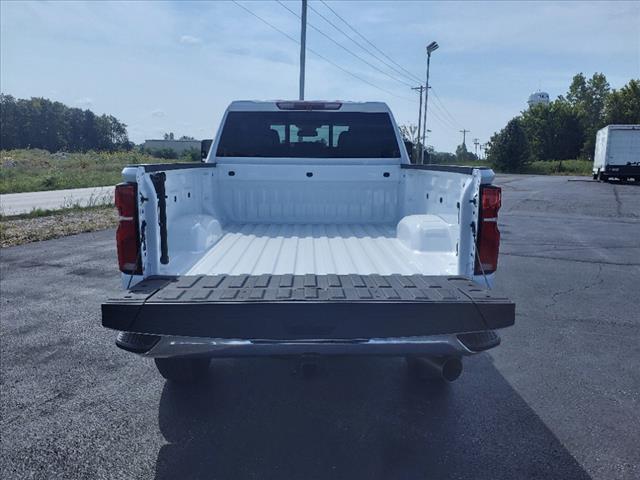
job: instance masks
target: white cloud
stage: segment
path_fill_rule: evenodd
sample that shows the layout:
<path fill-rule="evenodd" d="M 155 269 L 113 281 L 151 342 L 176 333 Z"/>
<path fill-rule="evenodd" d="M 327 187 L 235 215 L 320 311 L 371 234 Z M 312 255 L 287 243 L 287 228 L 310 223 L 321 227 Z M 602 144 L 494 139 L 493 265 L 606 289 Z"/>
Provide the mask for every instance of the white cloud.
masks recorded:
<path fill-rule="evenodd" d="M 180 43 L 192 45 L 201 43 L 201 39 L 197 37 L 190 35 L 182 35 L 180 38 Z"/>
<path fill-rule="evenodd" d="M 153 117 L 160 118 L 165 116 L 165 112 L 163 110 L 159 109 L 156 109 L 152 111 L 151 114 Z"/>

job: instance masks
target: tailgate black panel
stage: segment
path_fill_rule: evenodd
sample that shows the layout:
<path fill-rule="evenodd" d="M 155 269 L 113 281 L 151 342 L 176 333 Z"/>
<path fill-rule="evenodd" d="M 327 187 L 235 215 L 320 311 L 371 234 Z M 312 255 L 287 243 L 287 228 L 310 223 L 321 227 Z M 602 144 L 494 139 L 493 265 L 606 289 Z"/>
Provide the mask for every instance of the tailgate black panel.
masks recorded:
<path fill-rule="evenodd" d="M 118 330 L 154 334 L 246 339 L 348 339 L 397 337 L 469 332 L 506 327 L 514 323 L 515 305 L 506 298 L 498 297 L 463 277 L 430 276 L 330 275 L 284 275 L 236 276 L 205 276 L 150 277 L 119 297 L 110 299 L 102 305 L 103 326 Z"/>

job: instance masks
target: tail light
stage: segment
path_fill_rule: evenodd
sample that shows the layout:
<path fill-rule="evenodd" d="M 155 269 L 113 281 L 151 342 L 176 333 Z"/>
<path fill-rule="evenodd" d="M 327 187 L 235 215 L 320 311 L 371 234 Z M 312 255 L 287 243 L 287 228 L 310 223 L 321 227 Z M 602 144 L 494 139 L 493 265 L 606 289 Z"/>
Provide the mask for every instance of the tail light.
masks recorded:
<path fill-rule="evenodd" d="M 475 269 L 475 274 L 477 275 L 493 273 L 497 268 L 499 252 L 500 234 L 497 223 L 498 217 L 498 212 L 501 206 L 501 188 L 490 185 L 482 185 L 480 191 L 480 206 L 479 225 L 477 239 L 477 247 Z"/>
<path fill-rule="evenodd" d="M 137 186 L 135 183 L 121 183 L 116 186 L 115 191 L 115 203 L 119 216 L 119 222 L 116 233 L 116 237 L 118 261 L 120 271 L 127 274 L 141 274 L 142 272 L 140 257 L 140 248 L 138 231 Z"/>

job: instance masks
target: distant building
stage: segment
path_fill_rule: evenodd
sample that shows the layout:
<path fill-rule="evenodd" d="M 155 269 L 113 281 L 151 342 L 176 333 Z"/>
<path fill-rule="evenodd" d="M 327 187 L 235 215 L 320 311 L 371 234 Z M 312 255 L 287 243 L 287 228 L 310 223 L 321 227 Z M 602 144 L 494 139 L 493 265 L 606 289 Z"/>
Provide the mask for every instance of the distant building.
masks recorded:
<path fill-rule="evenodd" d="M 548 105 L 550 102 L 549 95 L 547 92 L 537 91 L 539 92 L 532 93 L 529 97 L 527 102 L 530 107 L 534 105 L 541 104 Z"/>
<path fill-rule="evenodd" d="M 199 153 L 201 146 L 201 142 L 198 140 L 183 140 L 175 139 L 171 140 L 157 139 L 153 139 L 144 141 L 144 149 L 148 151 L 167 150 L 174 150 L 178 155 L 195 148 Z"/>

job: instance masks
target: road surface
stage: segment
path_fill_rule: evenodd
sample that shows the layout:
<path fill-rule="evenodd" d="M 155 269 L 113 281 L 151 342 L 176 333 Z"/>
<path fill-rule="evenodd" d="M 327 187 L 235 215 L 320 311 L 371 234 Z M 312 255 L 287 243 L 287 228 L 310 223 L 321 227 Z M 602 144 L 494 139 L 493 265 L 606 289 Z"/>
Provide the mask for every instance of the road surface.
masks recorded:
<path fill-rule="evenodd" d="M 497 289 L 517 302 L 516 326 L 502 332 L 502 346 L 467 360 L 460 380 L 439 391 L 411 378 L 400 358 L 339 358 L 323 360 L 316 378 L 299 376 L 296 362 L 271 358 L 212 361 L 208 382 L 200 387 L 180 388 L 164 382 L 150 361 L 119 350 L 113 345 L 115 334 L 100 327 L 100 303 L 119 288 L 112 231 L 85 234 L 1 250 L 2 326 L 0 465 L 3 480 L 32 478 L 281 479 L 588 479 L 640 479 L 640 315 L 637 302 L 640 273 L 640 186 L 577 181 L 559 177 L 500 176 L 505 199 L 500 219 L 502 238 Z"/>
<path fill-rule="evenodd" d="M 3 215 L 15 215 L 28 213 L 35 209 L 48 209 L 52 210 L 70 207 L 75 205 L 84 206 L 90 206 L 113 203 L 114 186 L 105 186 L 103 187 L 93 187 L 76 189 L 30 192 L 0 195 L 0 213 Z"/>

